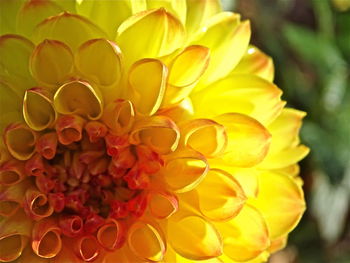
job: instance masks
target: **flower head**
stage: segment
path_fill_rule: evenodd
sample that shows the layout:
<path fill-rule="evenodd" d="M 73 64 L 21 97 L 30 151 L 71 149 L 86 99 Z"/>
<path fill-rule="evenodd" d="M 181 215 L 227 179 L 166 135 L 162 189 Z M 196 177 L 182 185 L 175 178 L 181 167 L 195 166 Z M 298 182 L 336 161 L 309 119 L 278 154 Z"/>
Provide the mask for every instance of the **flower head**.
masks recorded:
<path fill-rule="evenodd" d="M 284 247 L 289 232 L 294 228 L 302 216 L 305 206 L 297 162 L 307 154 L 308 149 L 299 143 L 298 133 L 304 113 L 296 110 L 284 108 L 285 104 L 280 98 L 282 93 L 272 82 L 274 71 L 271 59 L 254 46 L 249 46 L 250 32 L 249 21 L 242 21 L 238 14 L 223 12 L 217 0 L 157 1 L 150 0 L 90 1 L 31 0 L 27 1 L 4 0 L 0 2 L 2 11 L 0 34 L 0 123 L 1 139 L 0 188 L 0 262 L 37 262 L 210 262 L 262 262 L 273 252 Z"/>

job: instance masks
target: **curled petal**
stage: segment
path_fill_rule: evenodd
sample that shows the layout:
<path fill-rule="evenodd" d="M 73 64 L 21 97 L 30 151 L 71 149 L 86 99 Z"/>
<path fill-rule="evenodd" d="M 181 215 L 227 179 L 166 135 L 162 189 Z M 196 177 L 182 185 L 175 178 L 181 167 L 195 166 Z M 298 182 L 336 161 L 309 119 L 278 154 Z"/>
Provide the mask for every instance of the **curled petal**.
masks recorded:
<path fill-rule="evenodd" d="M 117 100 L 110 103 L 104 108 L 102 119 L 105 124 L 117 135 L 122 135 L 130 131 L 134 121 L 135 113 L 133 105 L 129 100 Z"/>
<path fill-rule="evenodd" d="M 20 209 L 15 214 L 8 218 L 0 220 L 0 262 L 10 262 L 16 259 L 21 256 L 23 250 L 26 246 L 28 242 L 30 235 L 31 237 L 32 224 L 31 220 L 28 220 L 25 214 Z"/>
<path fill-rule="evenodd" d="M 57 133 L 53 132 L 49 132 L 49 133 L 44 134 L 40 137 L 38 139 L 36 143 L 36 149 L 38 153 L 46 159 L 49 160 L 51 160 L 56 154 L 58 140 L 57 137 Z"/>
<path fill-rule="evenodd" d="M 37 43 L 42 41 L 46 39 L 51 39 L 60 41 L 68 45 L 72 50 L 76 50 L 82 43 L 90 39 L 102 37 L 102 38 L 106 37 L 104 33 L 95 25 L 87 19 L 81 16 L 64 12 L 54 16 L 49 17 L 42 22 L 35 28 L 33 36 Z"/>
<path fill-rule="evenodd" d="M 168 192 L 151 191 L 149 198 L 149 208 L 153 216 L 159 219 L 164 219 L 168 218 L 173 214 L 177 212 L 178 208 L 178 200 L 177 196 Z"/>
<path fill-rule="evenodd" d="M 74 245 L 74 251 L 77 256 L 86 262 L 90 262 L 95 260 L 99 255 L 101 251 L 99 250 L 101 249 L 99 244 L 94 235 L 87 235 L 74 240 L 73 247 Z"/>
<path fill-rule="evenodd" d="M 136 254 L 140 259 L 147 260 L 154 262 L 157 262 L 162 260 L 164 256 L 166 249 L 166 243 L 162 232 L 150 223 L 146 223 L 141 221 L 138 221 L 131 226 L 128 232 L 128 245 L 132 252 Z"/>
<path fill-rule="evenodd" d="M 73 72 L 74 65 L 73 64 L 73 55 L 71 49 L 65 44 L 59 41 L 53 40 L 48 40 L 46 39 L 38 45 L 33 52 L 30 61 L 30 68 L 32 76 L 40 83 L 46 86 L 54 88 L 65 81 L 69 79 L 69 78 Z"/>
<path fill-rule="evenodd" d="M 169 77 L 168 84 L 165 95 L 165 102 L 162 104 L 172 104 L 176 103 L 180 101 L 189 95 L 192 90 L 194 86 L 203 74 L 207 68 L 209 64 L 209 50 L 207 47 L 196 45 L 188 47 L 177 56 L 172 62 L 170 66 L 169 73 Z"/>
<path fill-rule="evenodd" d="M 102 123 L 97 121 L 90 121 L 85 125 L 85 129 L 89 137 L 90 142 L 94 143 L 98 141 L 99 139 L 104 138 L 107 134 L 108 130 L 106 126 Z"/>
<path fill-rule="evenodd" d="M 34 29 L 40 22 L 46 18 L 58 14 L 64 10 L 52 1 L 46 0 L 42 0 L 38 1 L 34 0 L 29 0 L 23 4 L 17 15 L 17 30 L 22 34 L 29 37 L 32 35 Z"/>
<path fill-rule="evenodd" d="M 276 239 L 286 235 L 294 228 L 300 220 L 305 208 L 305 202 L 301 185 L 297 183 L 294 179 L 289 176 L 276 173 L 264 172 L 259 177 L 259 192 L 257 198 L 251 201 L 253 205 L 258 208 L 266 221 L 270 234 L 271 239 Z"/>
<path fill-rule="evenodd" d="M 26 91 L 25 94 L 23 104 L 23 115 L 25 120 L 29 127 L 36 131 L 40 131 L 52 126 L 56 118 L 56 113 L 53 108 L 52 101 L 48 97 L 44 95 L 41 89 L 33 88 Z"/>
<path fill-rule="evenodd" d="M 270 243 L 268 230 L 265 222 L 262 216 L 257 209 L 247 204 L 246 204 L 238 215 L 229 221 L 215 224 L 223 235 L 224 253 L 232 260 L 240 262 L 247 261 L 260 255 L 263 251 L 269 247 Z"/>
<path fill-rule="evenodd" d="M 35 151 L 36 135 L 30 128 L 22 124 L 10 124 L 5 130 L 4 139 L 8 150 L 12 156 L 19 160 L 27 160 L 33 155 Z"/>
<path fill-rule="evenodd" d="M 114 219 L 109 219 L 106 223 L 106 224 L 99 228 L 99 229 L 96 236 L 98 241 L 101 245 L 101 246 L 110 251 L 113 251 L 120 248 L 123 244 L 125 240 L 126 229 L 124 225 L 121 222 Z"/>
<path fill-rule="evenodd" d="M 162 178 L 169 189 L 177 193 L 181 193 L 190 191 L 194 188 L 201 182 L 208 172 L 209 166 L 205 157 L 195 152 L 188 151 L 188 152 L 182 151 L 173 155 L 166 159 L 164 168 L 161 170 Z"/>
<path fill-rule="evenodd" d="M 79 81 L 72 81 L 61 86 L 56 92 L 54 96 L 54 106 L 58 113 L 65 114 L 79 114 L 87 117 L 92 120 L 96 120 L 100 118 L 102 114 L 103 108 L 103 103 L 101 97 L 98 93 L 91 85 L 85 82 Z"/>
<path fill-rule="evenodd" d="M 222 241 L 219 233 L 213 225 L 207 221 L 200 217 L 194 216 L 190 216 L 182 218 L 178 221 L 169 221 L 168 226 L 168 232 L 169 242 L 174 250 L 183 257 L 193 260 L 203 260 L 217 257 L 222 254 Z"/>
<path fill-rule="evenodd" d="M 81 235 L 83 232 L 83 221 L 81 217 L 76 215 L 73 215 L 69 216 L 64 216 L 60 218 L 58 223 L 59 227 L 62 231 L 63 234 L 69 237 L 75 237 Z"/>
<path fill-rule="evenodd" d="M 75 115 L 64 115 L 59 118 L 58 119 L 56 123 L 56 130 L 58 138 L 58 141 L 64 145 L 67 145 L 77 141 L 80 141 L 82 137 L 83 127 L 85 120 L 79 116 Z"/>
<path fill-rule="evenodd" d="M 202 214 L 209 219 L 218 221 L 222 220 L 226 220 L 232 218 L 238 214 L 241 210 L 245 202 L 246 198 L 242 188 L 236 180 L 231 175 L 226 172 L 222 170 L 216 169 L 211 169 L 206 176 L 202 182 L 195 188 L 198 195 L 199 204 L 199 208 Z"/>
<path fill-rule="evenodd" d="M 34 253 L 31 247 L 32 246 L 27 246 L 23 251 L 21 257 L 18 258 L 16 262 L 17 263 L 47 263 L 47 259 L 45 258 L 40 257 Z"/>
<path fill-rule="evenodd" d="M 20 207 L 21 207 L 23 198 L 24 195 L 26 190 L 30 184 L 29 181 L 26 180 L 21 182 L 14 185 L 8 186 L 0 186 L 0 216 L 9 217 L 15 214 Z"/>
<path fill-rule="evenodd" d="M 185 37 L 185 32 L 181 22 L 170 13 L 163 8 L 155 9 L 142 12 L 132 16 L 123 22 L 118 29 L 118 34 L 116 40 L 122 51 L 127 59 L 127 68 L 135 61 L 142 58 L 151 57 L 159 57 L 167 55 L 171 53 L 183 44 Z M 152 35 L 152 37 L 138 38 L 139 34 L 146 35 Z M 132 45 L 129 43 L 135 43 Z"/>
<path fill-rule="evenodd" d="M 228 144 L 225 152 L 223 158 L 224 161 L 232 165 L 240 167 L 251 167 L 261 162 L 267 154 L 270 146 L 271 136 L 267 129 L 264 126 L 254 119 L 245 115 L 236 113 L 229 113 L 218 116 L 214 119 L 225 127 L 228 137 Z"/>
<path fill-rule="evenodd" d="M 45 172 L 44 162 L 42 157 L 40 154 L 36 153 L 30 159 L 26 161 L 25 166 L 25 170 L 28 176 L 29 175 L 36 176 L 43 175 Z"/>
<path fill-rule="evenodd" d="M 120 80 L 122 71 L 121 58 L 121 52 L 118 46 L 114 43 L 108 40 L 104 39 L 93 39 L 85 43 L 79 48 L 77 53 L 75 57 L 75 62 L 77 67 L 79 71 L 83 77 L 100 85 L 105 86 L 109 86 L 114 84 L 118 84 Z M 116 89 L 113 89 L 114 95 L 115 96 Z"/>
<path fill-rule="evenodd" d="M 43 258 L 52 258 L 56 256 L 60 252 L 62 245 L 60 234 L 60 229 L 56 223 L 53 219 L 43 219 L 35 224 L 33 229 L 32 238 L 32 248 L 35 253 L 39 256 Z"/>
<path fill-rule="evenodd" d="M 231 75 L 214 83 L 202 91 L 196 93 L 191 96 L 192 102 L 197 116 L 210 117 L 215 116 L 229 112 L 235 112 L 249 115 L 265 125 L 271 123 L 280 113 L 285 103 L 280 99 L 282 91 L 275 86 L 274 84 L 257 76 L 246 74 L 231 74 Z"/>
<path fill-rule="evenodd" d="M 234 69 L 233 71 L 234 73 L 253 74 L 272 82 L 274 77 L 274 67 L 272 59 L 269 57 L 264 53 L 257 48 L 253 46 L 249 46 L 245 54 L 239 63 Z"/>
<path fill-rule="evenodd" d="M 26 191 L 24 199 L 24 203 L 23 206 L 25 211 L 30 218 L 37 221 L 49 216 L 54 212 L 53 208 L 49 202 L 47 196 L 37 190 L 31 188 Z"/>
<path fill-rule="evenodd" d="M 158 109 L 161 105 L 165 90 L 168 71 L 165 65 L 161 61 L 154 59 L 144 59 L 136 62 L 131 68 L 129 72 L 129 79 L 128 79 L 130 87 L 128 91 L 127 97 L 132 101 L 135 106 L 136 110 L 142 114 L 147 115 L 153 115 Z M 147 76 L 153 76 L 151 78 Z"/>
<path fill-rule="evenodd" d="M 227 75 L 239 62 L 246 51 L 250 38 L 251 33 L 249 21 L 240 22 L 240 15 L 228 12 L 222 12 L 210 18 L 203 31 L 192 44 L 202 45 L 210 48 L 210 63 L 206 72 L 203 76 L 201 82 L 202 84 L 206 85 Z"/>
<path fill-rule="evenodd" d="M 176 150 L 179 142 L 180 133 L 178 128 L 174 122 L 170 119 L 166 117 L 162 116 L 154 116 L 149 118 L 141 120 L 135 123 L 133 130 L 130 134 L 130 143 L 135 145 L 143 143 L 158 153 L 163 154 L 167 154 L 171 152 Z"/>
<path fill-rule="evenodd" d="M 10 160 L 3 163 L 0 167 L 0 185 L 10 186 L 11 185 L 15 185 L 22 181 L 26 176 L 23 163 L 22 163 L 18 161 Z"/>
<path fill-rule="evenodd" d="M 194 150 L 199 152 L 207 157 L 212 158 L 217 156 L 223 153 L 226 147 L 227 143 L 227 135 L 224 126 L 212 120 L 206 119 L 196 119 L 187 122 L 182 125 L 181 128 L 184 140 L 184 144 Z"/>
<path fill-rule="evenodd" d="M 15 92 L 22 96 L 25 89 L 29 87 L 34 84 L 29 72 L 29 68 L 28 65 L 30 56 L 34 47 L 33 43 L 29 40 L 21 36 L 17 35 L 2 35 L 0 38 L 0 51 L 1 63 L 0 76 L 8 78 L 16 83 L 16 88 Z M 7 8 L 0 8 L 5 10 Z M 11 20 L 15 20 L 12 17 Z"/>

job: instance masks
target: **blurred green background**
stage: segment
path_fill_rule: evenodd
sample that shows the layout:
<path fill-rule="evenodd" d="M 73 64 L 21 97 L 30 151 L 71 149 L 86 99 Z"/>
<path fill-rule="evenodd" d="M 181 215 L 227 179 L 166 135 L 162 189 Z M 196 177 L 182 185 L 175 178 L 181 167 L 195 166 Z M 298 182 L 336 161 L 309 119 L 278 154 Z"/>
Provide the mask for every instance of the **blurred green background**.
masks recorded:
<path fill-rule="evenodd" d="M 308 209 L 298 227 L 291 233 L 287 248 L 270 258 L 270 263 L 350 263 L 350 257 L 350 71 L 350 0 L 223 0 L 223 5 L 226 10 L 233 10 L 242 14 L 243 19 L 250 19 L 252 26 L 252 43 L 257 46 L 273 58 L 275 65 L 275 82 L 284 92 L 283 99 L 288 101 L 288 106 L 303 110 L 308 113 L 301 132 L 303 142 L 311 148 L 311 153 L 301 164 L 301 175 L 305 181 L 304 188 L 308 205 Z"/>

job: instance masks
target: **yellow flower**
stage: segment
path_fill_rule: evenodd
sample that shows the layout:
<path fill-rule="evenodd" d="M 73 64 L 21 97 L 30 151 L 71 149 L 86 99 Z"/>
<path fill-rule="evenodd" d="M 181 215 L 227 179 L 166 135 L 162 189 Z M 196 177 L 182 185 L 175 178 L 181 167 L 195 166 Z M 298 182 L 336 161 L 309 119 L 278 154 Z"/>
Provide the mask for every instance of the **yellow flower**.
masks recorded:
<path fill-rule="evenodd" d="M 284 108 L 285 104 L 280 98 L 282 93 L 273 83 L 274 68 L 271 59 L 254 46 L 250 46 L 250 21 L 242 21 L 238 14 L 222 11 L 217 0 L 121 0 L 117 1 L 1 0 L 0 5 L 0 130 L 3 139 L 0 144 L 0 262 L 91 262 L 173 262 L 265 262 L 270 254 L 284 246 L 289 232 L 296 226 L 304 211 L 305 205 L 297 163 L 308 153 L 308 149 L 300 144 L 298 135 L 304 113 L 296 110 Z"/>

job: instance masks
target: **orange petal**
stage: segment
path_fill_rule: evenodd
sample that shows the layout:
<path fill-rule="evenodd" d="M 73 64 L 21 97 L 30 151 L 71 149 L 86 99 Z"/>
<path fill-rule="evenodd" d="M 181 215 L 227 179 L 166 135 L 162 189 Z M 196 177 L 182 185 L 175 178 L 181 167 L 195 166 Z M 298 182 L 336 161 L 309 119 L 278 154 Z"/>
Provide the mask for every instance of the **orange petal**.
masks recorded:
<path fill-rule="evenodd" d="M 269 240 L 269 233 L 265 222 L 261 214 L 254 208 L 247 204 L 246 204 L 238 215 L 229 221 L 215 224 L 223 235 L 224 253 L 232 260 L 240 262 L 247 261 L 256 257 L 262 253 L 270 245 Z"/>
<path fill-rule="evenodd" d="M 51 132 L 44 134 L 40 137 L 38 139 L 36 143 L 36 151 L 40 154 L 46 159 L 50 160 L 55 157 L 57 148 L 57 145 L 58 141 L 56 132 Z"/>
<path fill-rule="evenodd" d="M 40 83 L 48 87 L 57 88 L 58 84 L 62 84 L 69 79 L 73 72 L 73 54 L 70 48 L 66 44 L 59 41 L 53 40 L 48 40 L 46 39 L 38 45 L 36 47 L 32 54 L 30 61 L 30 67 L 31 73 L 36 80 Z"/>
<path fill-rule="evenodd" d="M 224 161 L 232 165 L 240 167 L 251 167 L 261 162 L 265 157 L 267 155 L 270 144 L 271 136 L 264 126 L 254 119 L 245 115 L 236 113 L 229 113 L 218 116 L 214 119 L 225 127 L 228 137 L 228 143 L 225 154 L 222 158 Z"/>
<path fill-rule="evenodd" d="M 165 90 L 168 71 L 165 65 L 161 61 L 154 59 L 142 59 L 133 64 L 129 72 L 129 79 L 128 79 L 130 87 L 128 91 L 127 97 L 132 101 L 135 106 L 136 110 L 142 114 L 147 115 L 153 115 L 158 109 L 161 105 Z M 152 75 L 152 78 L 148 77 Z"/>
<path fill-rule="evenodd" d="M 45 258 L 52 258 L 56 256 L 60 252 L 62 245 L 60 234 L 60 229 L 57 224 L 53 219 L 43 219 L 38 222 L 34 225 L 32 237 L 32 248 L 35 253 L 39 256 Z"/>
<path fill-rule="evenodd" d="M 56 119 L 57 115 L 53 108 L 52 101 L 41 89 L 37 88 L 33 88 L 26 91 L 25 94 L 23 104 L 23 115 L 26 122 L 28 126 L 32 129 L 36 131 L 40 131 L 45 129 L 51 127 Z"/>
<path fill-rule="evenodd" d="M 149 195 L 149 208 L 151 212 L 152 215 L 156 218 L 160 219 L 164 219 L 168 218 L 173 214 L 177 212 L 178 208 L 178 199 L 176 195 L 166 192 L 155 191 L 151 191 Z"/>
<path fill-rule="evenodd" d="M 105 124 L 117 135 L 122 135 L 130 131 L 134 121 L 135 113 L 133 105 L 129 100 L 116 100 L 116 101 L 109 103 L 105 108 L 103 112 L 102 119 Z"/>
<path fill-rule="evenodd" d="M 100 118 L 102 114 L 103 110 L 103 102 L 98 90 L 91 86 L 89 83 L 80 81 L 72 81 L 61 86 L 56 92 L 54 96 L 54 106 L 57 112 L 63 114 L 77 114 L 85 116 L 92 120 L 96 120 Z"/>
<path fill-rule="evenodd" d="M 212 224 L 200 217 L 194 216 L 189 216 L 177 221 L 169 221 L 168 226 L 168 232 L 169 242 L 174 250 L 183 257 L 193 260 L 203 260 L 213 258 L 222 255 L 222 242 L 221 237 L 216 229 Z"/>
<path fill-rule="evenodd" d="M 101 253 L 101 249 L 99 245 L 95 236 L 91 235 L 88 235 L 81 237 L 74 240 L 72 246 L 73 244 L 73 250 L 77 256 L 81 259 L 86 262 L 94 261 L 99 255 Z"/>
<path fill-rule="evenodd" d="M 27 160 L 33 155 L 35 151 L 35 147 L 36 139 L 37 135 L 28 127 L 23 124 L 12 124 L 5 129 L 4 140 L 8 150 L 12 156 L 19 160 Z"/>
<path fill-rule="evenodd" d="M 178 48 L 181 47 L 184 41 L 185 33 L 181 22 L 170 13 L 163 8 L 141 12 L 131 17 L 123 22 L 118 29 L 117 42 L 126 58 L 127 68 L 134 62 L 139 59 L 148 57 L 148 58 L 165 56 L 171 53 Z M 141 35 L 148 36 L 152 36 L 151 38 L 147 37 L 138 37 Z M 130 43 L 134 43 L 131 46 Z"/>
<path fill-rule="evenodd" d="M 202 214 L 206 217 L 211 220 L 216 221 L 226 220 L 232 218 L 238 214 L 242 208 L 245 202 L 246 198 L 244 193 L 241 187 L 237 181 L 228 173 L 222 170 L 216 169 L 211 169 L 205 177 L 204 179 L 195 189 L 198 195 L 199 204 L 199 208 Z"/>
<path fill-rule="evenodd" d="M 257 76 L 246 74 L 231 74 L 231 75 L 214 83 L 202 91 L 196 93 L 191 96 L 192 101 L 196 115 L 200 117 L 210 118 L 228 112 L 235 112 L 249 115 L 265 125 L 271 123 L 280 113 L 285 103 L 280 99 L 282 91 L 273 84 Z"/>
<path fill-rule="evenodd" d="M 48 261 L 48 259 L 37 256 L 33 251 L 31 247 L 32 246 L 27 246 L 23 251 L 21 257 L 18 258 L 16 262 L 17 263 L 47 263 Z"/>
<path fill-rule="evenodd" d="M 274 67 L 272 59 L 260 50 L 253 46 L 249 46 L 245 54 L 239 64 L 234 68 L 233 73 L 251 74 L 256 75 L 269 81 L 272 82 L 274 77 Z"/>
<path fill-rule="evenodd" d="M 27 189 L 26 193 L 25 193 L 23 206 L 25 211 L 30 218 L 37 221 L 49 216 L 54 212 L 53 208 L 48 201 L 48 199 L 46 195 L 33 188 L 29 188 L 31 189 Z"/>
<path fill-rule="evenodd" d="M 84 119 L 79 116 L 75 115 L 61 115 L 63 116 L 59 117 L 56 123 L 56 131 L 58 136 L 58 140 L 61 144 L 66 145 L 70 144 L 77 141 L 80 141 L 82 137 L 83 128 L 85 121 Z"/>
<path fill-rule="evenodd" d="M 17 30 L 22 34 L 28 37 L 32 35 L 33 31 L 37 25 L 43 20 L 48 17 L 61 13 L 63 9 L 55 3 L 51 1 L 47 0 L 29 0 L 23 4 L 17 15 Z"/>
<path fill-rule="evenodd" d="M 108 219 L 105 225 L 104 225 L 100 228 L 99 229 L 96 236 L 98 241 L 101 245 L 101 246 L 107 250 L 112 251 L 119 249 L 124 245 L 126 230 L 124 225 L 119 221 L 112 219 Z"/>
<path fill-rule="evenodd" d="M 294 229 L 300 220 L 305 209 L 305 202 L 301 185 L 295 182 L 292 178 L 288 176 L 270 172 L 263 172 L 259 177 L 259 193 L 257 199 L 252 200 L 252 204 L 261 212 L 266 222 L 269 229 L 271 239 L 275 239 L 284 236 Z"/>
<path fill-rule="evenodd" d="M 12 185 L 16 185 L 20 182 L 27 177 L 27 176 L 24 169 L 24 164 L 21 162 L 14 160 L 10 160 L 1 164 L 0 169 L 0 185 L 10 186 Z"/>
<path fill-rule="evenodd" d="M 179 193 L 187 192 L 191 190 L 197 186 L 203 179 L 206 175 L 208 171 L 209 167 L 207 161 L 205 157 L 196 152 L 188 151 L 181 151 L 170 156 L 165 161 L 166 165 L 161 171 L 162 179 L 168 188 L 172 191 Z"/>
<path fill-rule="evenodd" d="M 188 147 L 194 150 L 199 152 L 208 158 L 212 158 L 217 156 L 223 153 L 226 147 L 227 143 L 227 135 L 225 129 L 225 127 L 214 121 L 209 119 L 196 119 L 187 122 L 181 125 L 181 133 L 183 136 L 184 144 Z"/>
<path fill-rule="evenodd" d="M 75 61 L 77 68 L 84 78 L 100 85 L 105 86 L 117 85 L 120 80 L 122 72 L 121 57 L 121 52 L 118 46 L 114 43 L 108 40 L 104 39 L 93 39 L 88 41 L 79 47 L 78 51 L 75 57 Z M 115 97 L 116 95 L 117 89 L 114 86 L 113 91 Z M 106 90 L 103 88 L 102 92 Z"/>
<path fill-rule="evenodd" d="M 192 90 L 194 86 L 203 74 L 207 68 L 209 64 L 209 49 L 206 47 L 197 45 L 193 45 L 188 47 L 179 54 L 171 63 L 169 71 L 169 75 L 168 86 L 165 95 L 165 102 L 162 104 L 173 104 L 178 102 L 189 95 Z"/>
<path fill-rule="evenodd" d="M 90 39 L 97 38 L 107 38 L 104 32 L 86 18 L 75 14 L 72 14 L 65 12 L 62 13 L 55 16 L 49 17 L 42 22 L 35 28 L 34 32 L 33 37 L 36 43 L 40 42 L 46 39 L 51 39 L 60 41 L 68 45 L 72 50 L 76 50 L 80 45 Z"/>
<path fill-rule="evenodd" d="M 163 257 L 166 250 L 166 244 L 162 233 L 151 224 L 138 221 L 131 226 L 128 232 L 128 245 L 131 251 L 137 255 L 141 259 L 150 261 L 155 262 L 162 261 Z"/>
<path fill-rule="evenodd" d="M 71 237 L 75 237 L 81 235 L 83 232 L 83 225 L 84 227 L 83 221 L 81 217 L 77 215 L 68 215 L 66 216 L 62 216 L 59 218 L 58 225 L 60 229 L 65 236 Z"/>
<path fill-rule="evenodd" d="M 133 130 L 130 134 L 130 140 L 129 138 L 131 144 L 140 144 L 142 143 L 150 147 L 155 151 L 161 154 L 167 154 L 176 150 L 179 141 L 180 133 L 175 123 L 170 119 L 166 117 L 160 116 L 154 116 L 149 118 L 145 118 L 139 121 L 134 124 Z"/>

